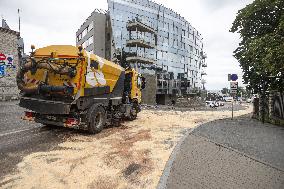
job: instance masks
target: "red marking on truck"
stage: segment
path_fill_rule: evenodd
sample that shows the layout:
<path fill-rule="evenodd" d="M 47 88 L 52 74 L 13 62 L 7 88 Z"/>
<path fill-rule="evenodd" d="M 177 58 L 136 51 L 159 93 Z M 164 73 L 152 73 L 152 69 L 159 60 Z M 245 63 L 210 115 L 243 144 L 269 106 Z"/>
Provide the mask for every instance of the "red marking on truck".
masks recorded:
<path fill-rule="evenodd" d="M 26 76 L 25 75 L 23 81 L 27 84 L 38 84 L 42 81 L 39 80 L 26 78 L 28 77 Z"/>
<path fill-rule="evenodd" d="M 82 60 L 81 65 L 79 76 L 80 75 L 78 84 L 77 85 L 79 90 L 81 86 L 81 82 L 83 70 L 83 62 Z"/>

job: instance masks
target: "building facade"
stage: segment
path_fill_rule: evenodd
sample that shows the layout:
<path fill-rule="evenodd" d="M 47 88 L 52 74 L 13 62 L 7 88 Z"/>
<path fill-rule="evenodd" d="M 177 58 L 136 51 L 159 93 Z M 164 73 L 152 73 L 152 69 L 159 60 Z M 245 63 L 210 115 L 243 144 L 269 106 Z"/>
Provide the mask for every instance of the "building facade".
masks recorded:
<path fill-rule="evenodd" d="M 81 26 L 79 30 L 76 33 L 76 45 L 80 45 L 87 51 L 93 53 L 95 52 L 98 56 L 105 57 L 106 50 L 105 46 L 106 40 L 105 42 L 106 36 L 106 23 L 107 15 L 105 11 L 96 9 L 96 10 L 92 12 L 92 13 Z"/>
<path fill-rule="evenodd" d="M 202 76 L 206 74 L 202 68 L 208 67 L 205 62 L 206 56 L 203 49 L 202 36 L 191 24 L 178 14 L 162 5 L 146 0 L 108 0 L 108 10 L 105 16 L 105 31 L 104 35 L 105 43 L 105 52 L 103 57 L 110 60 L 115 60 L 115 55 L 117 51 L 123 51 L 128 54 L 127 61 L 129 64 L 143 74 L 146 78 L 147 84 L 146 88 L 143 92 L 144 103 L 151 104 L 159 103 L 160 104 L 166 104 L 178 96 L 182 96 L 190 94 L 197 89 L 202 89 Z M 86 47 L 86 50 L 92 50 L 99 43 L 94 39 L 92 47 Z M 77 38 L 85 28 L 81 27 L 77 33 Z M 82 45 L 86 40 L 77 41 L 77 45 Z M 94 23 L 94 28 L 98 27 L 102 27 L 95 24 L 94 19 L 92 19 Z M 93 36 L 100 35 L 94 31 Z M 91 52 L 99 55 L 97 50 Z"/>
<path fill-rule="evenodd" d="M 19 57 L 20 53 L 19 49 L 20 47 L 23 51 L 23 43 L 21 38 L 20 37 L 20 33 L 10 29 L 5 21 L 6 20 L 2 20 L 2 27 L 0 27 L 0 100 L 5 100 L 14 99 L 18 97 L 19 93 L 16 82 L 16 75 L 19 63 Z"/>

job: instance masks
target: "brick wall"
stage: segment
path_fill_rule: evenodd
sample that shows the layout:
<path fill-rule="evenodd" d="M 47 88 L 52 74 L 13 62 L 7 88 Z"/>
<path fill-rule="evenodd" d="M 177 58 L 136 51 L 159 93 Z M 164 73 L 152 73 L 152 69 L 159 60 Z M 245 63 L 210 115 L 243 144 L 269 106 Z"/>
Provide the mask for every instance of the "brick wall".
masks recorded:
<path fill-rule="evenodd" d="M 5 71 L 5 73 L 1 72 L 0 77 L 0 100 L 6 99 L 7 100 L 11 98 L 15 98 L 18 96 L 19 92 L 17 88 L 16 81 L 16 75 L 18 67 L 19 62 L 18 53 L 18 45 L 19 33 L 12 30 L 5 29 L 0 27 L 0 54 L 2 54 L 0 58 L 1 59 L 5 58 L 6 56 L 6 60 L 0 60 L 0 66 L 3 72 L 3 68 Z M 10 59 L 7 58 L 10 57 Z"/>

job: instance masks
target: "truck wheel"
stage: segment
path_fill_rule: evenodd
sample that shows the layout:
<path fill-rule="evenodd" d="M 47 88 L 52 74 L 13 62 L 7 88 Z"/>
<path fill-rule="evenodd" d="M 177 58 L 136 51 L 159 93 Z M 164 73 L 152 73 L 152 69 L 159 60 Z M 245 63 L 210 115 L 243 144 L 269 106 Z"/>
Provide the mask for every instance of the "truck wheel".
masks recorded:
<path fill-rule="evenodd" d="M 131 110 L 130 111 L 129 120 L 131 120 L 131 121 L 136 119 L 137 117 L 138 111 L 136 106 L 132 106 Z"/>
<path fill-rule="evenodd" d="M 88 131 L 93 134 L 98 133 L 104 128 L 106 121 L 106 114 L 105 110 L 102 106 L 98 105 L 95 105 L 91 107 L 88 113 Z"/>

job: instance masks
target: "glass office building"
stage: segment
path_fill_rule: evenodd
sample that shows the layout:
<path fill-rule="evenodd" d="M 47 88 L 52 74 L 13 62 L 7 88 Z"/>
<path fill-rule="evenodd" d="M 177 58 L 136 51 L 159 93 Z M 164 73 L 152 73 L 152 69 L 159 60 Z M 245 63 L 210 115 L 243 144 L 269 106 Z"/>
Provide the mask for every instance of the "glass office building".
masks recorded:
<path fill-rule="evenodd" d="M 206 74 L 203 68 L 207 66 L 205 62 L 206 56 L 203 50 L 202 36 L 192 25 L 176 12 L 159 4 L 146 0 L 108 0 L 108 10 L 106 22 L 106 39 L 106 51 L 110 56 L 104 56 L 109 59 L 114 59 L 112 51 L 123 50 L 128 53 L 127 61 L 135 68 L 150 79 L 149 80 L 145 93 L 146 98 L 154 98 L 159 103 L 164 104 L 168 101 L 179 96 L 191 94 L 192 92 L 202 88 L 202 76 Z"/>

